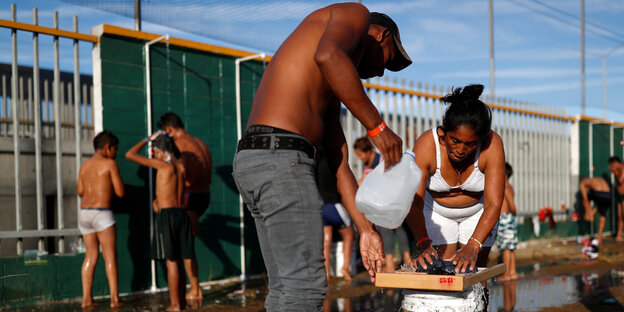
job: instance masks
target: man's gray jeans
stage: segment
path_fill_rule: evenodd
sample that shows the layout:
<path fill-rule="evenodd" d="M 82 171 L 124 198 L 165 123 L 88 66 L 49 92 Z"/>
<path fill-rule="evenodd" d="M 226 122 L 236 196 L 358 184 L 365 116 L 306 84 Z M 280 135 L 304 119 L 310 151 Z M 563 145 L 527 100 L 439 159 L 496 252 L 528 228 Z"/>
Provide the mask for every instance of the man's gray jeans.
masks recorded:
<path fill-rule="evenodd" d="M 315 161 L 304 153 L 296 150 L 259 150 L 242 150 L 236 153 L 233 164 L 233 176 L 244 202 L 254 218 L 259 241 L 269 280 L 269 293 L 265 301 L 266 311 L 321 311 L 323 300 L 327 291 L 327 284 L 323 253 L 322 201 L 314 177 L 314 169 Z"/>

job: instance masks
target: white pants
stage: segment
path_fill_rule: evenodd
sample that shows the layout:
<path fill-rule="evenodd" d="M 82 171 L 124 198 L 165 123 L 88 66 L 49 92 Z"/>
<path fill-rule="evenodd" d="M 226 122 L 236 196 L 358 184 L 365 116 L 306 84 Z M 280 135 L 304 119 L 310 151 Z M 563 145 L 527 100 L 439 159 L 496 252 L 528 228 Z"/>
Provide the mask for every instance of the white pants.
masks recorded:
<path fill-rule="evenodd" d="M 465 207 L 452 207 L 444 206 L 436 202 L 429 193 L 425 191 L 424 214 L 428 236 L 432 241 L 432 245 L 436 245 L 453 244 L 459 242 L 466 245 L 473 234 L 483 212 L 483 196 L 478 202 L 473 205 Z M 498 225 L 498 222 L 483 243 L 483 247 L 490 247 L 493 245 Z"/>

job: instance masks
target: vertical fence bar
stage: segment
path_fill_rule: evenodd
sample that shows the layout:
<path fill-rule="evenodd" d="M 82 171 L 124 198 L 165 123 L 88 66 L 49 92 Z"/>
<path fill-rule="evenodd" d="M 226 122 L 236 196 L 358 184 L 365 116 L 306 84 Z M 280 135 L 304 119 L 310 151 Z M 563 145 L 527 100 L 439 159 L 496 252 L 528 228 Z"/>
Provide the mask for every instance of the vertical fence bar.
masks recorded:
<path fill-rule="evenodd" d="M 43 82 L 43 87 L 44 95 L 43 106 L 45 119 L 47 124 L 44 128 L 46 137 L 50 138 L 50 123 L 52 118 L 50 117 L 51 113 L 51 110 L 49 105 L 50 101 L 49 94 L 49 82 L 46 78 Z"/>
<path fill-rule="evenodd" d="M 403 138 L 404 134 L 400 133 L 400 128 L 398 122 L 398 99 L 399 95 L 395 92 L 390 92 L 388 93 L 392 100 L 392 126 L 391 126 L 393 131 L 398 134 L 399 137 Z M 392 80 L 392 85 L 396 90 L 397 86 L 397 79 L 395 76 Z"/>
<path fill-rule="evenodd" d="M 422 105 L 423 99 L 420 95 L 416 97 L 417 105 L 417 115 L 416 120 L 417 130 L 420 136 L 424 132 L 423 128 L 422 115 Z M 422 86 L 421 82 L 417 82 L 417 90 L 420 91 L 422 90 L 421 86 Z"/>
<path fill-rule="evenodd" d="M 15 205 L 16 231 L 22 231 L 22 196 L 20 170 L 20 154 L 21 152 L 19 132 L 19 110 L 18 81 L 17 38 L 17 29 L 11 29 L 12 51 L 12 56 L 11 97 L 12 112 L 11 113 L 13 120 L 13 129 L 14 155 L 14 168 L 15 190 Z M 18 237 L 16 245 L 17 254 L 22 256 L 23 250 L 22 239 Z M 12 21 L 17 21 L 16 16 L 16 5 L 12 3 L 11 8 Z"/>
<path fill-rule="evenodd" d="M 62 152 L 61 109 L 60 94 L 61 90 L 60 83 L 59 54 L 59 36 L 53 36 L 54 63 L 53 101 L 54 111 L 54 130 L 56 154 L 56 172 L 57 220 L 57 226 L 59 230 L 64 228 L 63 192 L 62 175 Z M 64 253 L 64 237 L 60 236 L 58 243 L 58 249 L 60 253 Z M 58 29 L 58 12 L 55 11 L 53 17 L 53 27 Z"/>
<path fill-rule="evenodd" d="M 409 141 L 408 145 L 408 149 L 412 149 L 419 134 L 415 132 L 415 123 L 414 125 L 415 113 L 414 108 L 415 102 L 415 98 L 412 94 L 407 97 L 408 100 L 409 112 L 408 126 L 408 130 L 410 134 L 411 139 Z M 410 79 L 409 84 L 409 88 L 410 90 L 414 90 L 413 80 L 412 82 Z"/>
<path fill-rule="evenodd" d="M 6 79 L 6 75 L 2 75 L 1 80 L 2 86 L 1 84 L 2 92 L 2 115 L 3 119 L 8 117 L 7 110 L 7 96 Z M 2 125 L 3 132 L 3 136 L 7 136 L 8 134 L 8 126 L 6 122 L 3 122 Z"/>
<path fill-rule="evenodd" d="M 425 98 L 423 99 L 424 109 L 424 116 L 423 114 L 424 127 L 425 131 L 432 128 L 432 126 L 430 122 L 429 107 L 429 103 L 430 99 L 429 98 Z M 429 88 L 427 83 L 425 83 L 424 86 L 424 90 L 425 92 L 429 92 Z"/>
<path fill-rule="evenodd" d="M 409 144 L 408 139 L 409 141 L 412 135 L 408 135 L 407 124 L 406 102 L 406 98 L 407 96 L 403 93 L 397 93 L 397 94 L 400 98 L 401 107 L 400 124 L 401 131 L 403 135 L 405 138 L 403 142 L 407 149 L 408 147 L 409 149 Z M 401 88 L 405 90 L 406 85 L 405 84 L 405 79 L 401 79 Z"/>
<path fill-rule="evenodd" d="M 24 99 L 24 81 L 23 77 L 19 77 L 18 82 L 18 97 L 17 95 L 18 102 L 18 106 L 19 106 L 17 111 L 19 112 L 18 119 L 19 120 L 25 121 L 27 119 L 25 118 L 26 112 L 26 107 Z M 26 124 L 24 122 L 24 125 L 20 125 L 17 132 L 18 133 L 18 137 L 24 137 L 25 135 L 25 128 Z M 19 75 L 19 68 L 18 70 L 18 77 Z"/>
<path fill-rule="evenodd" d="M 76 38 L 74 41 L 74 75 L 73 79 L 74 95 L 74 126 L 76 169 L 76 182 L 78 179 L 79 171 L 81 163 L 81 126 L 80 103 L 80 82 L 79 59 L 79 42 Z M 73 15 L 73 31 L 78 33 L 78 17 Z M 76 203 L 77 215 L 79 214 L 81 203 L 81 198 L 76 194 Z"/>
<path fill-rule="evenodd" d="M 43 219 L 43 197 L 42 182 L 43 178 L 42 171 L 42 153 L 41 149 L 42 139 L 42 131 L 41 124 L 42 120 L 41 107 L 40 82 L 39 71 L 39 56 L 38 33 L 33 32 L 33 89 L 34 93 L 33 108 L 34 112 L 33 117 L 34 124 L 35 162 L 36 196 L 37 230 L 44 230 Z M 37 8 L 33 8 L 33 25 L 38 25 L 38 12 Z M 44 239 L 42 236 L 38 241 L 38 249 L 45 250 Z"/>

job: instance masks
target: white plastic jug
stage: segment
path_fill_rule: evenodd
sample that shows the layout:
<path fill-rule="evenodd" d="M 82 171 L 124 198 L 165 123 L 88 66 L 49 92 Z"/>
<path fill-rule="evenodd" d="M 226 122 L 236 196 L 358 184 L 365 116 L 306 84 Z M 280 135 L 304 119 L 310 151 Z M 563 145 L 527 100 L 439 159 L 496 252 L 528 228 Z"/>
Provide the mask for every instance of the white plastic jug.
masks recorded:
<path fill-rule="evenodd" d="M 415 156 L 410 150 L 403 154 L 401 161 L 387 170 L 384 170 L 384 161 L 380 162 L 378 166 L 365 177 L 356 194 L 356 204 L 358 209 L 365 214 L 366 218 L 375 224 L 387 228 L 394 229 L 400 226 L 409 212 L 415 194 L 420 184 L 422 175 L 421 171 L 414 160 Z"/>

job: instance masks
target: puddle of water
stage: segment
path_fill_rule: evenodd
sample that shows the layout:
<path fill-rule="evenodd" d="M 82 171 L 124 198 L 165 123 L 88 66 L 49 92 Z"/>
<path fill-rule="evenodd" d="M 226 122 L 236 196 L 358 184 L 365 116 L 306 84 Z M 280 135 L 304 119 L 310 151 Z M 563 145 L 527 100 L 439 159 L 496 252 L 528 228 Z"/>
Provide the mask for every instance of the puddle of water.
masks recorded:
<path fill-rule="evenodd" d="M 608 270 L 597 273 L 591 272 L 573 275 L 535 276 L 539 271 L 549 266 L 543 264 L 539 267 L 519 267 L 520 280 L 505 283 L 489 282 L 490 296 L 490 311 L 511 311 L 510 299 L 515 292 L 514 311 L 537 311 L 544 308 L 557 307 L 576 302 L 595 304 L 614 297 L 609 291 L 610 287 L 624 285 L 624 273 L 616 270 Z M 324 304 L 326 311 L 356 312 L 360 311 L 371 312 L 399 311 L 404 295 L 401 289 L 379 289 L 370 284 L 366 276 L 358 275 L 351 284 L 341 280 L 333 280 L 330 284 L 330 292 Z M 263 311 L 263 302 L 267 291 L 264 279 L 254 279 L 246 282 L 212 286 L 210 291 L 205 291 L 205 296 L 201 306 L 190 306 L 190 311 L 217 311 L 221 312 L 238 311 Z M 163 311 L 169 304 L 168 292 L 162 292 L 157 294 L 137 295 L 123 298 L 126 305 L 121 311 Z M 18 311 L 82 311 L 78 301 L 22 307 Z M 101 304 L 90 312 L 109 311 L 107 300 L 98 300 Z M 617 302 L 612 303 L 619 306 Z"/>
<path fill-rule="evenodd" d="M 522 279 L 516 281 L 501 283 L 495 282 L 490 284 L 490 311 L 501 311 L 510 310 L 510 297 L 515 296 L 515 311 L 536 311 L 544 308 L 557 307 L 577 302 L 583 302 L 600 303 L 613 297 L 608 288 L 615 286 L 624 285 L 624 278 L 613 271 L 607 274 L 599 275 L 595 273 L 587 273 L 575 275 L 548 276 Z"/>

